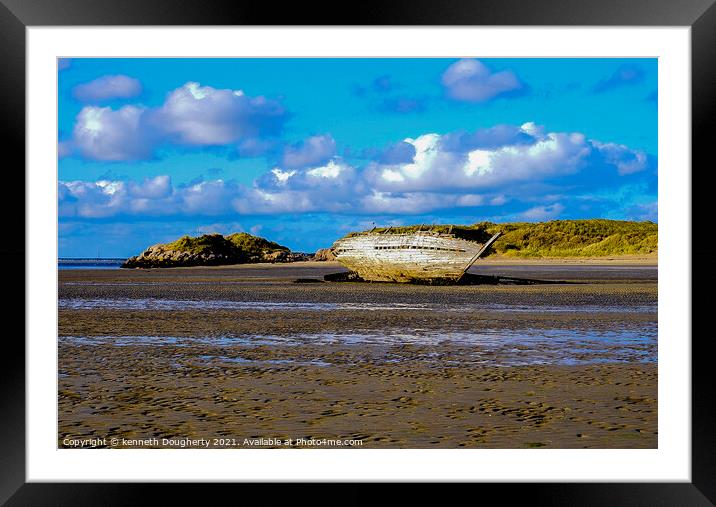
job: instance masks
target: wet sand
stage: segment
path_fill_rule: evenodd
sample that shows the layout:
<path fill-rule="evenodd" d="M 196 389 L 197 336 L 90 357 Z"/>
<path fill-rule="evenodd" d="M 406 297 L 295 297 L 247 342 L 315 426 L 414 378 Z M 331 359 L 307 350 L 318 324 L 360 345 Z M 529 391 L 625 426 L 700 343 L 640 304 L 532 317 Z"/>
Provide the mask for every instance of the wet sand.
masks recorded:
<path fill-rule="evenodd" d="M 181 439 L 206 439 L 211 447 L 282 447 L 286 444 L 295 447 L 339 447 L 337 440 L 365 448 L 657 448 L 657 269 L 649 264 L 601 264 L 481 264 L 474 273 L 576 282 L 563 285 L 430 287 L 393 284 L 293 283 L 298 278 L 316 278 L 342 270 L 334 262 L 152 270 L 63 270 L 59 272 L 59 447 L 70 447 L 80 440 L 96 438 L 98 447 L 163 447 L 180 445 Z"/>

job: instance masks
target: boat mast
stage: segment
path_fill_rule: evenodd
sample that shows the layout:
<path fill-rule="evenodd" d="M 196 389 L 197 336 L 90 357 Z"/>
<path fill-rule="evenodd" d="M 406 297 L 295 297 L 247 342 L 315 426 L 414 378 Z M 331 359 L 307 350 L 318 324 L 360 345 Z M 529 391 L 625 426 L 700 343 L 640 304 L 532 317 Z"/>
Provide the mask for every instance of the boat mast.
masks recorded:
<path fill-rule="evenodd" d="M 492 244 L 502 233 L 498 232 L 492 236 L 482 247 L 471 259 L 467 265 L 464 269 L 461 276 L 461 278 L 474 263 Z"/>

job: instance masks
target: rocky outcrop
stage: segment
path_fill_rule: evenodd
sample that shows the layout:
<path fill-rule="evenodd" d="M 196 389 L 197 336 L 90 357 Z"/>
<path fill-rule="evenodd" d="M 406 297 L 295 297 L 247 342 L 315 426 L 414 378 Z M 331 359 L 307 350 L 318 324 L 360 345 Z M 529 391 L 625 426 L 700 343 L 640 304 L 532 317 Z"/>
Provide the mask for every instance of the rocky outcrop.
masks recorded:
<path fill-rule="evenodd" d="M 283 251 L 277 251 L 264 255 L 262 260 L 257 262 L 293 262 L 310 260 L 308 256 L 305 254 L 297 252 Z"/>
<path fill-rule="evenodd" d="M 244 233 L 235 233 L 227 236 L 216 234 L 204 235 L 197 237 L 185 236 L 171 243 L 153 245 L 137 256 L 128 259 L 123 263 L 122 268 L 153 268 L 224 265 L 247 263 L 269 262 L 273 263 L 284 262 L 293 262 L 299 260 L 307 260 L 307 255 L 291 252 L 288 248 L 262 238 Z"/>
<path fill-rule="evenodd" d="M 321 249 L 317 250 L 313 258 L 314 261 L 331 261 L 335 260 L 336 256 L 331 248 Z"/>
<path fill-rule="evenodd" d="M 246 261 L 238 258 L 236 256 L 218 252 L 193 252 L 174 250 L 162 244 L 158 244 L 150 247 L 137 256 L 127 259 L 121 267 L 126 268 L 147 268 L 211 265 L 234 264 Z"/>

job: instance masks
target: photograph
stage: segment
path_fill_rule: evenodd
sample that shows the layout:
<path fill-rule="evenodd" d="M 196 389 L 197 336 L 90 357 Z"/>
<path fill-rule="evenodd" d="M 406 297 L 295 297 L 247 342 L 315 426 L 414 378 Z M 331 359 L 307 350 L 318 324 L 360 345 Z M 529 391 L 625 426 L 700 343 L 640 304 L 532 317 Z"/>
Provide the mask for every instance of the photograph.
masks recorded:
<path fill-rule="evenodd" d="M 502 57 L 457 55 L 450 57 L 161 57 L 57 57 L 57 449 L 68 449 L 462 449 L 659 449 L 658 250 L 659 58 Z"/>

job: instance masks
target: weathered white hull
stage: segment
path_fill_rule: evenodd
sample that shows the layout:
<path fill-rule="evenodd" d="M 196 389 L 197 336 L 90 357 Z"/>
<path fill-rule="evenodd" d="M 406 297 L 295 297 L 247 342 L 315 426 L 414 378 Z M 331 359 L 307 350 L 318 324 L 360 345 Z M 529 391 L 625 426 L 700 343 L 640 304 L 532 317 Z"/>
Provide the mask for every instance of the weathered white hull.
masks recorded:
<path fill-rule="evenodd" d="M 363 234 L 342 239 L 336 242 L 333 247 L 337 260 L 350 270 L 357 272 L 360 277 L 369 281 L 409 282 L 415 280 L 446 279 L 458 280 L 483 248 L 482 244 L 457 238 L 447 235 L 441 235 L 417 232 L 406 234 Z"/>

